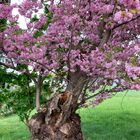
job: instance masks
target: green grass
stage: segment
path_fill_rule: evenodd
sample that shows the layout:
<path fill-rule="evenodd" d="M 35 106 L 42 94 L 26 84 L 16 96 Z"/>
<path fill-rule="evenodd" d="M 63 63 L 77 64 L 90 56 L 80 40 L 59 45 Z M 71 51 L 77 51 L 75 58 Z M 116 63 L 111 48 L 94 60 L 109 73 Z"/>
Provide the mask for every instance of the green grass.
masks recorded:
<path fill-rule="evenodd" d="M 81 115 L 82 119 L 82 123 L 83 131 L 87 140 L 140 140 L 140 92 L 131 92 L 133 91 L 129 92 L 125 95 L 125 93 L 122 93 L 112 98 L 105 101 L 101 104 L 95 108 L 82 109 L 78 111 Z M 11 117 L 4 118 L 0 118 L 0 140 L 28 140 L 29 138 L 29 133 L 27 129 L 24 124 L 19 121 L 17 116 L 9 116 Z"/>
<path fill-rule="evenodd" d="M 18 117 L 13 115 L 13 116 L 8 117 L 4 118 L 0 118 L 0 140 L 29 140 L 29 133 L 27 129 L 23 123 L 19 121 L 19 118 Z"/>

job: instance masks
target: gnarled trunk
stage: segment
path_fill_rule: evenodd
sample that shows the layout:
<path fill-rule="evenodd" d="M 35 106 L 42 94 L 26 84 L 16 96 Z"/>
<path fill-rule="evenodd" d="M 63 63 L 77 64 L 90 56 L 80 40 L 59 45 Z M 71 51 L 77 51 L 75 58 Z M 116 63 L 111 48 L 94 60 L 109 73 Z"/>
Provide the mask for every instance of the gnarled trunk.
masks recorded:
<path fill-rule="evenodd" d="M 80 122 L 80 117 L 76 114 L 71 115 L 71 116 L 63 125 L 56 128 L 54 124 L 46 124 L 44 120 L 45 120 L 45 114 L 41 113 L 34 116 L 34 120 L 32 117 L 32 125 L 30 125 L 31 129 L 30 129 L 32 133 L 32 137 L 31 140 L 84 140 L 81 129 Z M 55 122 L 55 118 L 51 118 L 53 119 L 51 120 Z"/>
<path fill-rule="evenodd" d="M 73 77 L 71 77 L 70 82 L 71 85 L 68 85 L 66 92 L 58 94 L 57 94 L 49 100 L 45 108 L 41 110 L 40 111 L 40 112 L 34 115 L 29 122 L 29 128 L 32 134 L 32 136 L 31 140 L 84 140 L 81 128 L 81 124 L 80 117 L 76 112 L 78 99 L 82 90 L 84 83 L 85 78 L 81 77 L 81 74 L 73 75 Z"/>
<path fill-rule="evenodd" d="M 83 136 L 81 128 L 81 124 L 80 117 L 78 114 L 76 114 L 71 105 L 71 99 L 72 99 L 69 94 L 70 93 L 62 93 L 64 94 L 59 94 L 52 98 L 49 103 L 47 107 L 47 108 L 36 114 L 35 114 L 29 122 L 29 128 L 32 134 L 32 136 L 31 140 L 82 140 L 84 139 Z"/>

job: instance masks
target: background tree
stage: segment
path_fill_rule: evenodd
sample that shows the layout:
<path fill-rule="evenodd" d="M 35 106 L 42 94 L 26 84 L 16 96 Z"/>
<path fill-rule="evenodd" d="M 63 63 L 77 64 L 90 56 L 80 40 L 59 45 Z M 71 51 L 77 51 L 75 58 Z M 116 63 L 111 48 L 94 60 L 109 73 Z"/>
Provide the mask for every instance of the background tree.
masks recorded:
<path fill-rule="evenodd" d="M 1 106 L 0 110 L 0 114 L 3 115 L 9 115 L 13 113 L 17 114 L 20 118 L 20 120 L 24 122 L 25 123 L 27 123 L 30 116 L 31 111 L 34 109 L 34 95 L 35 89 L 34 91 L 34 86 L 30 86 L 30 81 L 26 75 L 19 75 L 12 72 L 8 72 L 4 70 L 1 70 L 0 73 L 1 84 L 2 86 L 0 88 L 0 102 L 2 106 Z M 25 103 L 26 101 L 26 105 Z"/>
<path fill-rule="evenodd" d="M 97 105 L 105 99 L 113 95 L 114 93 L 130 89 L 133 90 L 140 90 L 140 56 L 139 36 L 140 32 L 140 4 L 139 0 L 105 0 L 65 0 L 56 2 L 52 0 L 48 1 L 25 1 L 19 6 L 14 5 L 10 6 L 6 5 L 0 5 L 0 18 L 9 20 L 7 26 L 1 31 L 0 36 L 1 46 L 0 50 L 3 58 L 5 58 L 5 62 L 0 61 L 0 64 L 4 66 L 25 74 L 35 83 L 36 91 L 36 107 L 38 112 L 29 122 L 29 127 L 32 133 L 32 140 L 37 139 L 41 140 L 46 139 L 82 140 L 83 138 L 80 125 L 80 117 L 76 114 L 76 110 L 86 104 L 87 106 L 92 101 L 93 105 Z M 52 88 L 52 94 L 50 98 L 46 100 L 46 106 L 43 110 L 40 103 L 40 97 L 45 78 L 50 74 L 54 74 L 53 78 L 54 87 Z M 18 15 L 12 15 L 12 11 L 14 7 L 18 8 L 19 13 L 25 17 L 27 29 L 21 29 L 18 23 Z M 44 12 L 41 13 L 39 9 L 44 9 Z"/>
<path fill-rule="evenodd" d="M 27 75 L 15 73 L 12 71 L 7 72 L 6 69 L 5 69 L 1 67 L 0 72 L 0 80 L 1 78 L 0 85 L 0 102 L 1 106 L 0 111 L 0 115 L 4 115 L 6 116 L 11 114 L 15 114 L 19 116 L 20 120 L 24 122 L 27 126 L 28 124 L 28 122 L 31 116 L 31 114 L 34 110 L 35 106 L 35 87 L 33 83 L 32 83 L 30 79 Z M 47 99 L 50 94 L 50 88 L 51 76 L 49 76 L 45 82 L 42 89 L 41 103 L 44 104 L 45 104 Z M 47 92 L 47 96 L 46 94 Z"/>

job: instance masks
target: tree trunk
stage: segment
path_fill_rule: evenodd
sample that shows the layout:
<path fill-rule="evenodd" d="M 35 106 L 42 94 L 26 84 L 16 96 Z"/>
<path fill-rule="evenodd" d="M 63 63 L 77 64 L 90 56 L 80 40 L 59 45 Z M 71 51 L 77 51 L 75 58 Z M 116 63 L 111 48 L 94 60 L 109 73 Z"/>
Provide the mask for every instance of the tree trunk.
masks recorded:
<path fill-rule="evenodd" d="M 32 136 L 31 140 L 84 140 L 81 128 L 81 125 L 80 116 L 74 112 L 73 113 L 73 109 L 71 105 L 72 98 L 70 97 L 69 93 L 63 93 L 57 95 L 50 100 L 48 104 L 47 109 L 45 108 L 40 112 L 36 114 L 30 119 L 29 124 L 29 129 L 31 132 Z"/>
<path fill-rule="evenodd" d="M 36 87 L 36 110 L 39 111 L 41 107 L 40 103 L 41 89 L 41 85 L 37 84 Z"/>
<path fill-rule="evenodd" d="M 80 119 L 79 115 L 75 114 L 72 115 L 63 125 L 56 128 L 54 124 L 47 124 L 44 122 L 45 118 L 45 114 L 41 113 L 34 116 L 34 120 L 32 117 L 32 121 L 33 125 L 32 125 L 30 130 L 32 134 L 32 136 L 31 140 L 84 140 L 83 135 L 81 129 L 80 123 Z M 53 119 L 51 120 L 55 122 L 55 119 Z"/>
<path fill-rule="evenodd" d="M 78 99 L 80 95 L 84 85 L 85 81 L 85 77 L 81 77 L 80 73 L 73 75 L 70 78 L 70 82 L 65 92 L 54 95 L 48 102 L 45 108 L 41 110 L 30 119 L 28 125 L 31 132 L 32 136 L 31 140 L 84 140 L 81 128 L 81 124 L 80 117 L 76 112 L 78 101 Z"/>
<path fill-rule="evenodd" d="M 43 82 L 42 76 L 40 74 L 37 81 L 35 81 L 36 93 L 36 107 L 37 113 L 39 111 L 41 107 L 40 100 L 42 88 Z"/>

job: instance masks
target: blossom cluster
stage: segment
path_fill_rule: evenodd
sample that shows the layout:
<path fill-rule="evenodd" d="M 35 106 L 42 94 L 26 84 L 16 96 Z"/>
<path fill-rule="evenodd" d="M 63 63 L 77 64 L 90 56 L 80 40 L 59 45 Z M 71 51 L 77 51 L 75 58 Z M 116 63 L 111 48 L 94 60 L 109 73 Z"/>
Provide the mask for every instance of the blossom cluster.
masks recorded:
<path fill-rule="evenodd" d="M 139 57 L 139 51 L 140 17 L 140 0 L 119 0 L 119 2 L 106 0 L 107 1 L 101 0 L 64 0 L 59 3 L 54 2 L 53 0 L 47 5 L 49 10 L 48 14 L 44 13 L 37 13 L 45 6 L 39 1 L 25 0 L 22 4 L 16 7 L 21 15 L 25 17 L 27 26 L 25 30 L 21 29 L 18 22 L 18 16 L 12 15 L 13 6 L 1 4 L 0 7 L 0 19 L 6 18 L 8 22 L 5 30 L 0 33 L 0 39 L 2 43 L 0 50 L 8 59 L 12 59 L 14 63 L 27 65 L 33 67 L 33 70 L 40 73 L 44 76 L 48 74 L 51 71 L 56 71 L 60 68 L 67 73 L 70 72 L 75 72 L 79 70 L 89 77 L 96 78 L 100 78 L 107 80 L 115 81 L 117 79 L 123 79 L 124 86 L 130 89 L 140 89 L 140 83 L 138 79 L 140 74 L 140 65 Z M 136 66 L 133 66 L 131 59 L 136 57 Z M 128 81 L 125 79 L 129 79 L 129 84 L 124 84 Z M 48 27 L 43 30 L 43 29 L 46 25 Z M 51 23 L 49 18 L 51 14 Z"/>

